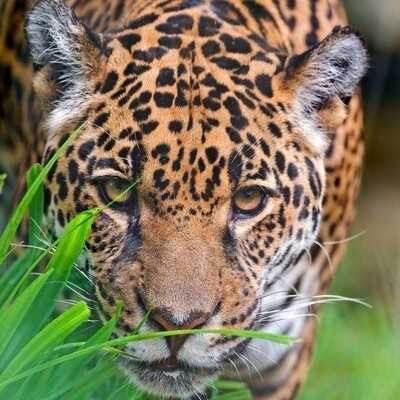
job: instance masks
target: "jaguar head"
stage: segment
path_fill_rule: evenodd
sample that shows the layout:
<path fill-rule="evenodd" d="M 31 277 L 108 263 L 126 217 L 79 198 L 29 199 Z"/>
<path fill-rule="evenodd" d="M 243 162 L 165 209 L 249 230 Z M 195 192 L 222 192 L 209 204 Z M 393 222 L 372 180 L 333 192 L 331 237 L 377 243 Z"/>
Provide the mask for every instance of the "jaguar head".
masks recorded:
<path fill-rule="evenodd" d="M 150 317 L 142 327 L 143 331 L 206 327 L 210 328 L 273 329 L 263 317 L 263 310 L 277 283 L 302 259 L 318 233 L 325 182 L 324 159 L 329 134 L 345 120 L 346 108 L 343 99 L 351 96 L 365 70 L 366 52 L 358 36 L 349 29 L 338 29 L 315 47 L 300 55 L 289 57 L 276 48 L 269 48 L 261 38 L 225 20 L 222 14 L 211 8 L 140 15 L 118 31 L 97 33 L 88 28 L 61 0 L 42 0 L 37 3 L 28 17 L 27 34 L 36 71 L 34 86 L 43 111 L 42 129 L 48 140 L 44 160 L 49 158 L 73 129 L 84 123 L 83 131 L 59 160 L 46 181 L 46 208 L 49 222 L 58 236 L 72 216 L 85 209 L 109 205 L 97 219 L 87 245 L 87 259 L 102 314 L 105 318 L 115 312 L 117 302 L 122 302 L 123 310 L 116 334 L 122 336 L 130 334 L 150 309 Z M 187 397 L 202 392 L 208 383 L 251 347 L 252 341 L 237 337 L 203 334 L 131 343 L 125 348 L 134 358 L 125 358 L 120 361 L 128 375 L 143 388 L 158 395 Z"/>

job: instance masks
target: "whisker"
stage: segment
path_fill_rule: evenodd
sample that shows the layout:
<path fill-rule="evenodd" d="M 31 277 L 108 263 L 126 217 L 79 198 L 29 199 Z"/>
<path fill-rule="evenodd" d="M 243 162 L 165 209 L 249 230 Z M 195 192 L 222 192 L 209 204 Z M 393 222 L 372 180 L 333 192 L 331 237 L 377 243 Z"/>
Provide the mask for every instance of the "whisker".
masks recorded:
<path fill-rule="evenodd" d="M 255 344 L 251 343 L 250 343 L 246 346 L 250 349 L 255 351 L 259 353 L 264 357 L 265 357 L 272 363 L 276 366 L 279 366 L 279 363 L 268 355 L 268 353 L 264 351 L 259 348 Z"/>
<path fill-rule="evenodd" d="M 251 365 L 255 371 L 259 376 L 261 379 L 262 377 L 262 375 L 258 368 L 252 361 L 249 357 L 247 357 L 243 354 L 239 355 L 245 360 L 247 360 L 247 363 Z"/>
<path fill-rule="evenodd" d="M 242 379 L 241 376 L 241 375 L 238 368 L 237 367 L 235 363 L 231 358 L 227 358 L 227 360 L 233 367 L 236 372 L 237 375 L 240 380 Z"/>
<path fill-rule="evenodd" d="M 324 245 L 319 242 L 320 241 L 314 240 L 313 239 L 313 243 L 319 247 L 323 252 L 324 253 L 329 265 L 330 270 L 331 274 L 334 274 L 334 269 L 332 261 L 330 255 L 328 251 L 324 246 Z"/>
<path fill-rule="evenodd" d="M 331 245 L 342 244 L 347 243 L 360 237 L 366 234 L 368 230 L 364 230 L 354 235 L 344 239 L 336 241 L 326 241 L 322 243 L 325 245 Z"/>
<path fill-rule="evenodd" d="M 251 370 L 247 362 L 242 358 L 240 354 L 235 351 L 233 353 L 237 359 L 241 361 L 247 369 L 248 370 L 248 374 L 251 375 Z"/>

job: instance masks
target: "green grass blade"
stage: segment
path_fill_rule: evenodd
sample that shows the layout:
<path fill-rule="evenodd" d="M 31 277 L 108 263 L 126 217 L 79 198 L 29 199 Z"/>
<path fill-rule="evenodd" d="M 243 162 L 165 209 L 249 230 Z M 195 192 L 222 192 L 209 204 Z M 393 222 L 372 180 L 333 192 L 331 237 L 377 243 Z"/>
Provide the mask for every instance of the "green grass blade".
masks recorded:
<path fill-rule="evenodd" d="M 46 269 L 54 269 L 54 271 L 42 292 L 42 294 L 35 303 L 35 309 L 31 316 L 31 325 L 32 330 L 39 329 L 42 324 L 47 320 L 54 308 L 57 297 L 60 293 L 69 277 L 72 268 L 82 251 L 86 240 L 90 232 L 91 227 L 96 215 L 91 212 L 83 212 L 72 219 L 65 229 L 63 234 L 60 238 L 55 253 L 47 265 Z"/>
<path fill-rule="evenodd" d="M 231 328 L 203 328 L 201 329 L 190 329 L 170 331 L 154 332 L 147 332 L 137 335 L 132 335 L 114 339 L 108 342 L 107 346 L 123 345 L 131 342 L 147 340 L 170 336 L 200 334 L 217 334 L 225 336 L 232 336 L 250 338 L 266 340 L 285 345 L 289 345 L 298 342 L 298 339 L 286 336 L 264 332 L 248 330 L 242 330 Z"/>
<path fill-rule="evenodd" d="M 0 194 L 1 194 L 6 181 L 7 175 L 5 174 L 0 174 Z"/>
<path fill-rule="evenodd" d="M 4 382 L 0 382 L 0 388 L 6 384 L 22 379 L 32 374 L 77 358 L 85 356 L 100 349 L 111 346 L 117 346 L 124 345 L 128 343 L 154 339 L 171 336 L 197 334 L 218 334 L 226 336 L 234 336 L 261 339 L 287 345 L 298 342 L 300 340 L 280 335 L 255 331 L 251 331 L 232 329 L 223 329 L 205 328 L 203 329 L 184 330 L 155 332 L 148 332 L 136 335 L 133 335 L 110 340 L 101 344 L 91 346 L 60 357 L 26 371 Z"/>
<path fill-rule="evenodd" d="M 218 380 L 219 381 L 215 382 L 213 386 L 218 390 L 241 390 L 246 389 L 246 385 L 242 382 L 238 381 Z"/>
<path fill-rule="evenodd" d="M 0 305 L 3 305 L 11 295 L 11 293 L 16 291 L 15 289 L 20 286 L 22 278 L 30 266 L 31 258 L 31 250 L 27 250 L 3 273 L 0 279 Z"/>
<path fill-rule="evenodd" d="M 78 127 L 55 153 L 48 162 L 32 184 L 18 205 L 5 229 L 0 238 L 0 265 L 3 263 L 7 255 L 12 240 L 21 222 L 28 207 L 35 195 L 35 194 L 40 187 L 48 173 L 54 165 L 60 156 L 77 136 L 80 132 L 82 127 Z"/>
<path fill-rule="evenodd" d="M 96 353 L 93 353 L 88 355 L 63 364 L 60 367 L 55 373 L 53 380 L 57 383 L 57 387 L 61 388 L 60 395 L 68 391 L 71 387 L 75 387 L 76 383 L 81 378 L 81 372 L 86 364 L 93 359 Z M 101 344 L 109 340 L 114 330 L 119 317 L 115 314 L 111 319 L 90 338 L 81 348 L 86 348 L 94 345 Z"/>
<path fill-rule="evenodd" d="M 96 216 L 96 212 L 88 211 L 80 214 L 73 218 L 67 226 L 63 234 L 60 238 L 55 253 L 48 264 L 46 268 L 54 270 L 51 276 L 42 290 L 40 295 L 35 301 L 27 318 L 23 329 L 17 331 L 13 340 L 8 347 L 4 359 L 8 361 L 17 348 L 24 345 L 33 336 L 38 332 L 50 316 L 55 306 L 57 298 L 64 287 L 75 262 L 81 253 L 86 239 L 90 231 L 93 222 Z"/>
<path fill-rule="evenodd" d="M 252 398 L 251 392 L 247 389 L 243 389 L 234 392 L 221 395 L 218 395 L 212 398 L 212 400 L 251 400 Z"/>
<path fill-rule="evenodd" d="M 48 272 L 40 276 L 33 281 L 16 300 L 10 307 L 3 307 L 0 311 L 0 321 L 2 321 L 0 327 L 0 356 L 8 345 L 10 340 L 13 338 L 15 332 L 23 321 L 25 316 L 29 311 L 32 304 L 38 295 L 40 291 L 52 272 L 50 269 Z M 0 362 L 0 370 L 1 368 L 1 360 Z"/>
<path fill-rule="evenodd" d="M 47 325 L 35 336 L 21 350 L 18 354 L 8 365 L 4 371 L 0 374 L 0 392 L 7 386 L 6 382 L 16 376 L 22 370 L 36 360 L 42 354 L 50 352 L 81 324 L 88 319 L 90 313 L 88 308 L 85 303 L 81 302 L 73 306 Z"/>
<path fill-rule="evenodd" d="M 94 398 L 92 397 L 93 391 L 97 389 L 100 384 L 109 380 L 115 375 L 115 371 L 108 365 L 105 365 L 100 368 L 97 368 L 89 372 L 86 377 L 79 382 L 80 383 L 75 382 L 73 389 L 68 394 L 63 394 L 62 399 L 65 400 L 78 400 Z M 55 400 L 57 397 L 49 397 L 42 400 Z"/>
<path fill-rule="evenodd" d="M 39 239 L 41 235 L 40 227 L 42 222 L 44 209 L 44 197 L 43 182 L 41 182 L 33 197 L 31 202 L 29 205 L 29 216 L 28 237 L 28 241 L 30 245 L 36 246 L 40 246 L 41 244 Z M 31 187 L 43 171 L 43 166 L 39 164 L 34 164 L 30 169 L 27 174 L 27 181 L 28 189 Z M 34 257 L 34 254 L 31 256 Z"/>

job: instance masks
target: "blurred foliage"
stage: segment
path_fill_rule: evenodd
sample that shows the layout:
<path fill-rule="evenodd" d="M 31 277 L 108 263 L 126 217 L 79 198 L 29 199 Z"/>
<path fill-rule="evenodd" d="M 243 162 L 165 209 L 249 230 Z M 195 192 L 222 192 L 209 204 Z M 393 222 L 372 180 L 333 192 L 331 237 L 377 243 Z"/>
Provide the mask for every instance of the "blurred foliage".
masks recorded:
<path fill-rule="evenodd" d="M 400 398 L 400 321 L 397 309 L 399 296 L 395 282 L 399 283 L 400 258 L 390 258 L 375 265 L 375 271 L 364 270 L 363 253 L 359 244 L 353 243 L 330 291 L 331 293 L 361 298 L 371 304 L 371 309 L 354 304 L 340 304 L 324 306 L 315 354 L 309 378 L 299 398 L 301 400 L 318 400 L 326 398 L 330 400 L 394 400 Z M 386 262 L 390 260 L 394 261 L 394 266 Z M 397 278 L 392 272 L 397 272 Z"/>

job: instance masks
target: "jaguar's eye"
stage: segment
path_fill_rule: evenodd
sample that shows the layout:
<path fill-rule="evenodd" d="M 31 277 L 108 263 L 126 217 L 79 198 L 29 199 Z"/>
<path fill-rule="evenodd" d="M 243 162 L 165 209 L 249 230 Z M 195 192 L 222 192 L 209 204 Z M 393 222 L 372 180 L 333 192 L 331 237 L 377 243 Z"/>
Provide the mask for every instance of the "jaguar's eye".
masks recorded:
<path fill-rule="evenodd" d="M 238 190 L 235 194 L 232 201 L 233 203 L 233 211 L 237 214 L 241 215 L 245 217 L 250 217 L 255 215 L 263 209 L 268 196 L 267 190 L 265 188 L 258 186 L 251 186 Z"/>
<path fill-rule="evenodd" d="M 100 195 L 105 204 L 110 204 L 110 206 L 121 206 L 126 204 L 132 197 L 132 185 L 129 181 L 119 178 L 110 178 L 106 179 L 102 179 L 97 183 L 99 190 Z"/>

